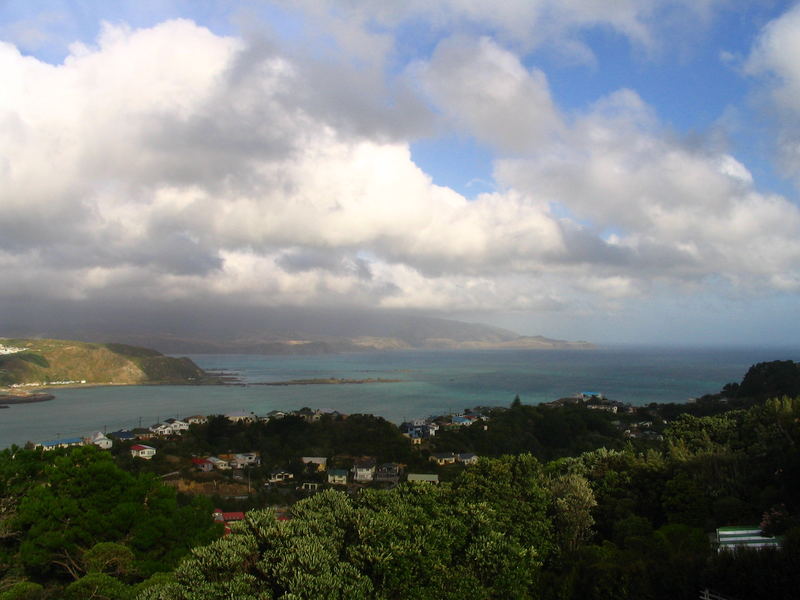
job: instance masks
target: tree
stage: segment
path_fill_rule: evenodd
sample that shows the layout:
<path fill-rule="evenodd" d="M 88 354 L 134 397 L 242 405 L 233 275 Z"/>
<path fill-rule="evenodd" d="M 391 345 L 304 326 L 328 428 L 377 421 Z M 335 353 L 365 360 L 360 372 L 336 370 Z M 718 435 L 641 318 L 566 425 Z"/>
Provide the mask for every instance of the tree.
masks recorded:
<path fill-rule="evenodd" d="M 563 552 L 573 552 L 591 536 L 591 528 L 594 522 L 591 512 L 597 504 L 593 491 L 585 477 L 574 473 L 557 476 L 548 482 L 548 486 L 553 499 L 551 507 L 553 523 L 553 528 L 557 542 Z"/>
<path fill-rule="evenodd" d="M 42 474 L 47 483 L 38 483 L 20 501 L 14 520 L 15 528 L 22 533 L 18 551 L 19 560 L 29 574 L 41 577 L 63 577 L 80 578 L 87 570 L 106 560 L 127 572 L 132 570 L 124 552 L 116 546 L 95 546 L 102 542 L 125 542 L 135 558 L 135 568 L 145 575 L 176 564 L 192 545 L 206 542 L 218 535 L 219 529 L 211 520 L 211 508 L 207 500 L 197 499 L 186 505 L 179 506 L 174 490 L 163 485 L 151 474 L 132 475 L 117 467 L 110 456 L 91 445 L 41 458 L 46 462 Z M 88 550 L 87 563 L 82 559 Z"/>
<path fill-rule="evenodd" d="M 71 583 L 64 589 L 63 600 L 130 600 L 133 596 L 133 589 L 111 576 L 104 573 L 89 573 L 89 574 Z"/>
<path fill-rule="evenodd" d="M 130 548 L 122 544 L 111 542 L 100 542 L 85 552 L 82 557 L 84 568 L 87 573 L 105 573 L 116 576 L 124 576 L 130 574 L 133 569 L 134 555 Z"/>
<path fill-rule="evenodd" d="M 22 581 L 15 584 L 5 591 L 0 592 L 0 600 L 42 600 L 44 593 L 44 589 L 40 584 L 28 581 Z"/>

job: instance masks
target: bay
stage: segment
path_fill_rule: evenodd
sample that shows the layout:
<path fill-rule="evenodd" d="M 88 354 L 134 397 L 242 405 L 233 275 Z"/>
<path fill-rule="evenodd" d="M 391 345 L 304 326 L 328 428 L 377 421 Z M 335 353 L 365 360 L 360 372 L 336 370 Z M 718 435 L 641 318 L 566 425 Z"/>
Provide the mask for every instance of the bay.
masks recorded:
<path fill-rule="evenodd" d="M 369 379 L 400 379 L 395 383 L 272 386 L 252 385 L 200 386 L 113 386 L 54 390 L 55 400 L 41 403 L 15 405 L 0 411 L 0 447 L 89 434 L 93 431 L 148 426 L 169 417 L 246 411 L 262 415 L 272 410 L 292 410 L 304 407 L 333 409 L 345 413 L 372 413 L 398 423 L 404 419 L 453 412 L 478 405 L 508 405 L 518 393 L 524 403 L 536 404 L 585 391 L 599 392 L 613 399 L 641 406 L 653 402 L 679 402 L 719 390 L 726 382 L 739 381 L 753 363 L 774 360 L 800 360 L 800 348 L 690 348 L 611 347 L 594 350 L 502 350 L 406 351 L 310 356 L 202 355 L 190 356 L 203 369 L 236 371 L 246 384 L 316 378 Z"/>

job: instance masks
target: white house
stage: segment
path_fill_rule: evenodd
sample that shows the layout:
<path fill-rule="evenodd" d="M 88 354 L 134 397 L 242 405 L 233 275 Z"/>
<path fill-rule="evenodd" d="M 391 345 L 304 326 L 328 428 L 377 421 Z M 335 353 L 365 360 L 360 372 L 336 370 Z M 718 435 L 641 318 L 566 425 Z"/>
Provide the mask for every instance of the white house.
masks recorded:
<path fill-rule="evenodd" d="M 171 426 L 173 433 L 178 433 L 189 430 L 189 423 L 175 418 L 170 418 L 165 421 L 165 423 Z"/>
<path fill-rule="evenodd" d="M 294 475 L 290 472 L 280 469 L 276 469 L 278 470 L 274 470 L 270 473 L 268 481 L 271 483 L 278 483 L 293 479 Z"/>
<path fill-rule="evenodd" d="M 172 435 L 174 432 L 172 426 L 166 423 L 160 423 L 154 425 L 149 428 L 151 432 L 157 435 L 164 436 Z"/>
<path fill-rule="evenodd" d="M 252 423 L 256 421 L 255 414 L 251 413 L 240 411 L 242 412 L 235 412 L 226 414 L 225 417 L 230 421 L 236 423 Z"/>
<path fill-rule="evenodd" d="M 361 482 L 368 482 L 374 480 L 376 469 L 376 462 L 374 458 L 363 458 L 356 461 L 352 469 L 354 481 Z"/>
<path fill-rule="evenodd" d="M 194 415 L 187 418 L 186 421 L 189 425 L 196 424 L 203 424 L 207 422 L 207 417 L 203 415 Z"/>
<path fill-rule="evenodd" d="M 230 470 L 231 468 L 229 462 L 218 457 L 212 456 L 206 459 L 213 464 L 215 469 L 222 470 Z"/>
<path fill-rule="evenodd" d="M 330 469 L 327 474 L 327 480 L 329 484 L 338 485 L 347 485 L 348 471 L 345 469 Z"/>
<path fill-rule="evenodd" d="M 95 445 L 104 450 L 107 450 L 111 448 L 113 444 L 112 440 L 110 439 L 104 434 L 99 431 L 92 434 L 89 439 L 89 442 Z"/>
<path fill-rule="evenodd" d="M 235 459 L 240 465 L 245 466 L 257 466 L 261 463 L 260 456 L 259 452 L 248 452 L 244 453 L 239 453 L 234 455 Z"/>
<path fill-rule="evenodd" d="M 130 451 L 132 456 L 148 460 L 152 458 L 156 453 L 156 449 L 152 447 L 145 445 L 140 444 L 136 444 L 130 447 Z"/>

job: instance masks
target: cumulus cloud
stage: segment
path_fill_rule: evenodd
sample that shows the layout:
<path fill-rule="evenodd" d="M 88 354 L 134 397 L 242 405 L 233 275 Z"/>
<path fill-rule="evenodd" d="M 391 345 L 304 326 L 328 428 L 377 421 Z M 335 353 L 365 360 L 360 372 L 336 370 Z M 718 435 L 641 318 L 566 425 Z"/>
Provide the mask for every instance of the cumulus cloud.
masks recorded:
<path fill-rule="evenodd" d="M 547 255 L 562 251 L 561 227 L 544 206 L 517 194 L 485 195 L 473 202 L 436 184 L 412 162 L 407 144 L 358 134 L 358 128 L 338 126 L 342 115 L 318 108 L 319 99 L 296 91 L 309 83 L 298 75 L 305 67 L 267 50 L 256 53 L 243 40 L 218 36 L 188 21 L 173 21 L 140 31 L 106 24 L 96 46 L 76 45 L 62 65 L 52 66 L 22 55 L 10 44 L 0 47 L 0 61 L 13 82 L 1 103 L 4 131 L 2 186 L 6 193 L 0 223 L 0 248 L 4 253 L 6 290 L 57 281 L 58 293 L 70 297 L 92 296 L 106 289 L 132 290 L 151 298 L 213 295 L 272 303 L 323 303 L 335 298 L 366 304 L 443 307 L 458 291 L 443 278 L 465 275 L 488 278 L 482 293 L 464 304 L 490 306 L 494 301 L 490 275 L 499 269 L 525 270 Z M 361 118 L 357 106 L 352 120 Z"/>
<path fill-rule="evenodd" d="M 496 165 L 496 176 L 501 183 L 553 205 L 560 205 L 578 222 L 591 224 L 595 229 L 609 232 L 605 238 L 609 246 L 617 250 L 598 266 L 611 276 L 610 267 L 616 264 L 626 269 L 628 276 L 643 281 L 666 278 L 683 283 L 721 276 L 732 282 L 755 287 L 776 284 L 776 274 L 796 272 L 795 261 L 799 255 L 800 212 L 796 205 L 779 196 L 761 194 L 754 188 L 752 174 L 732 155 L 682 142 L 662 126 L 634 91 L 622 90 L 596 103 L 592 110 L 576 119 L 557 148 L 526 157 L 500 160 Z"/>
<path fill-rule="evenodd" d="M 796 177 L 800 176 L 800 57 L 800 4 L 790 9 L 780 17 L 767 24 L 761 32 L 744 66 L 745 72 L 753 76 L 766 78 L 768 83 L 767 88 L 770 101 L 776 112 L 776 134 L 778 150 L 788 173 Z"/>
<path fill-rule="evenodd" d="M 440 43 L 430 60 L 416 69 L 424 87 L 440 110 L 455 120 L 454 126 L 492 144 L 503 152 L 522 152 L 531 150 L 556 133 L 561 127 L 561 118 L 551 97 L 545 73 L 537 69 L 527 70 L 516 56 L 500 47 L 488 37 L 476 39 L 461 36 L 447 39 Z"/>
<path fill-rule="evenodd" d="M 451 311 L 552 310 L 577 304 L 588 293 L 596 303 L 646 295 L 651 284 L 696 286 L 711 278 L 725 278 L 730 284 L 792 290 L 800 284 L 800 216 L 796 207 L 781 197 L 759 194 L 748 169 L 729 154 L 684 143 L 665 127 L 651 108 L 633 90 L 619 90 L 582 112 L 567 115 L 555 104 L 544 72 L 525 66 L 512 50 L 486 38 L 459 35 L 443 40 L 429 56 L 390 76 L 386 35 L 365 32 L 347 42 L 351 25 L 330 26 L 337 50 L 287 48 L 264 36 L 224 37 L 184 19 L 141 30 L 107 24 L 94 45 L 74 44 L 63 64 L 51 65 L 20 53 L 14 45 L 0 42 L 0 67 L 7 83 L 0 97 L 0 259 L 1 297 L 32 295 L 59 298 L 230 302 L 253 305 L 354 306 Z M 437 121 L 495 147 L 497 191 L 470 199 L 437 184 L 412 160 L 409 142 Z M 632 3 L 622 3 L 616 22 L 634 38 L 642 21 Z M 591 3 L 564 3 L 574 23 L 601 18 Z M 542 1 L 535 10 L 563 11 Z"/>

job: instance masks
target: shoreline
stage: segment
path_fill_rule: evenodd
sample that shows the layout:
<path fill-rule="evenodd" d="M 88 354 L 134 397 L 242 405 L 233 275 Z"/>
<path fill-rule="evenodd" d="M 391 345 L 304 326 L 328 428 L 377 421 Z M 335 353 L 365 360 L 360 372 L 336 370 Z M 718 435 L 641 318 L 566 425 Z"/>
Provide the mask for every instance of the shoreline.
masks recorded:
<path fill-rule="evenodd" d="M 26 386 L 25 390 L 36 390 L 35 394 L 41 390 L 49 392 L 61 389 L 75 389 L 105 387 L 162 386 L 210 386 L 229 385 L 228 383 L 219 381 L 197 382 L 152 381 L 146 382 L 123 383 L 111 382 L 80 383 L 59 385 L 57 384 L 46 384 L 35 386 Z M 26 394 L 17 392 L 20 388 L 0 387 L 0 399 L 5 394 L 22 396 Z"/>
<path fill-rule="evenodd" d="M 43 402 L 55 399 L 54 395 L 47 393 L 21 394 L 8 394 L 0 393 L 0 404 L 5 408 L 9 407 L 5 405 L 10 405 L 30 403 Z"/>

